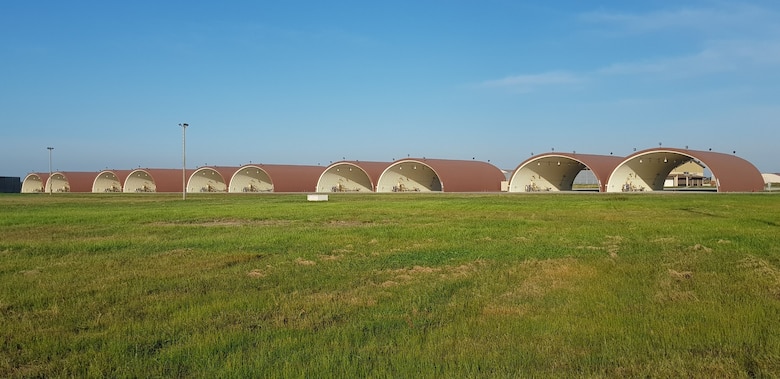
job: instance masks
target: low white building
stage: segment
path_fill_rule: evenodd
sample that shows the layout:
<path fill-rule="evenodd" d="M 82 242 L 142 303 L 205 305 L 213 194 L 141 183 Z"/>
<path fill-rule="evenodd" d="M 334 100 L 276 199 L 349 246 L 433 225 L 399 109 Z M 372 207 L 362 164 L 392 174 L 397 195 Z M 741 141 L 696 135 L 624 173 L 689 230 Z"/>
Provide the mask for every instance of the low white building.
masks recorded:
<path fill-rule="evenodd" d="M 766 190 L 771 191 L 780 191 L 780 174 L 776 173 L 761 173 L 764 180 Z"/>

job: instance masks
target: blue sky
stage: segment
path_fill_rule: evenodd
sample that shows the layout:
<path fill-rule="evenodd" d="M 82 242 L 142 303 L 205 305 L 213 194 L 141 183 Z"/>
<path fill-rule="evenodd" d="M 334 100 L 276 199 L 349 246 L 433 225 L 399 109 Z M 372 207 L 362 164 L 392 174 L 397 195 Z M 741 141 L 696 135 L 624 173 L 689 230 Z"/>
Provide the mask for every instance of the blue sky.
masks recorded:
<path fill-rule="evenodd" d="M 666 146 L 737 153 L 765 172 L 780 172 L 778 149 L 780 114 L 780 4 L 774 1 L 397 1 L 89 1 L 5 0 L 0 2 L 0 177 L 48 171 L 48 146 L 53 146 L 54 170 L 89 171 L 143 167 L 181 167 L 181 123 L 187 122 L 187 166 L 266 163 L 326 165 L 341 159 L 388 161 L 408 156 L 489 161 L 510 170 L 532 155 L 554 150 L 598 154 L 629 155 L 636 149 Z"/>

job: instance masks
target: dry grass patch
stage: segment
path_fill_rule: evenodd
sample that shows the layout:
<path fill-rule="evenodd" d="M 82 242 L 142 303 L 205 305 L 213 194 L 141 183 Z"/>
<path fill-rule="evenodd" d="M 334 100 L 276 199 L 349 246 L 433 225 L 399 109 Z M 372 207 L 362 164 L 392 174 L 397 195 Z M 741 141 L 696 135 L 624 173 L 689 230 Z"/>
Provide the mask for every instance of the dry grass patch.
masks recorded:
<path fill-rule="evenodd" d="M 690 271 L 680 271 L 668 269 L 667 274 L 662 276 L 659 280 L 659 289 L 654 295 L 655 300 L 662 303 L 673 303 L 698 302 L 699 299 L 694 290 L 688 289 L 694 277 L 694 273 Z"/>
<path fill-rule="evenodd" d="M 300 264 L 298 265 L 309 266 L 316 265 L 317 263 L 313 261 L 304 259 L 304 258 L 299 257 L 295 259 L 295 263 Z"/>
<path fill-rule="evenodd" d="M 691 279 L 693 277 L 693 273 L 690 271 L 684 271 L 680 272 L 670 269 L 669 270 L 669 275 L 675 280 L 679 282 L 679 281 Z"/>
<path fill-rule="evenodd" d="M 708 253 L 712 252 L 712 249 L 703 245 L 699 244 L 695 244 L 695 245 L 690 247 L 689 250 L 700 252 Z"/>
<path fill-rule="evenodd" d="M 40 274 L 42 272 L 38 269 L 33 269 L 29 270 L 25 270 L 19 271 L 19 275 L 20 274 L 24 276 L 35 276 Z"/>
<path fill-rule="evenodd" d="M 378 286 L 385 288 L 388 288 L 393 287 L 399 285 L 399 283 L 395 281 L 389 280 L 388 280 L 379 284 Z"/>
<path fill-rule="evenodd" d="M 525 261 L 509 271 L 514 274 L 525 278 L 519 285 L 503 295 L 503 297 L 515 299 L 530 298 L 541 298 L 550 292 L 564 290 L 569 291 L 576 290 L 578 285 L 584 281 L 591 280 L 597 276 L 597 270 L 573 258 L 558 258 L 560 259 L 532 260 Z"/>
<path fill-rule="evenodd" d="M 267 276 L 267 275 L 263 270 L 259 269 L 253 269 L 247 274 L 249 277 L 256 278 L 263 278 Z"/>
<path fill-rule="evenodd" d="M 354 252 L 354 245 L 350 244 L 348 244 L 342 248 L 334 249 L 332 251 L 333 254 L 343 254 L 350 253 Z"/>
<path fill-rule="evenodd" d="M 620 246 L 625 239 L 621 236 L 614 236 L 606 235 L 604 241 L 602 241 L 602 246 L 577 246 L 576 249 L 593 250 L 603 250 L 607 252 L 610 258 L 617 258 L 620 250 Z"/>
<path fill-rule="evenodd" d="M 484 266 L 488 263 L 482 259 L 455 266 L 447 265 L 439 267 L 420 266 L 418 265 L 408 268 L 394 269 L 380 271 L 375 274 L 378 276 L 390 276 L 387 280 L 381 281 L 378 285 L 386 288 L 434 276 L 438 279 L 447 279 L 468 277 L 474 274 L 480 267 Z"/>
<path fill-rule="evenodd" d="M 768 290 L 773 297 L 780 299 L 780 270 L 769 262 L 763 259 L 758 258 L 754 256 L 748 256 L 738 262 L 739 267 L 750 270 L 758 277 L 768 282 Z"/>
<path fill-rule="evenodd" d="M 350 291 L 320 292 L 305 294 L 295 292 L 278 301 L 274 309 L 264 315 L 263 319 L 274 327 L 301 330 L 310 330 L 315 331 L 349 322 L 347 315 L 350 311 L 359 308 L 371 307 L 377 304 L 376 298 L 369 293 L 360 289 L 348 290 Z"/>

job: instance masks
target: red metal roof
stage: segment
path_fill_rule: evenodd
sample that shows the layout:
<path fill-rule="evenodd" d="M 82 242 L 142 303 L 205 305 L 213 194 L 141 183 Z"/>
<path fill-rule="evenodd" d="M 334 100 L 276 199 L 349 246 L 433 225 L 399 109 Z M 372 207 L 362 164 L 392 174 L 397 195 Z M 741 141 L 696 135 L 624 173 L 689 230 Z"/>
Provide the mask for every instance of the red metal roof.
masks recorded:
<path fill-rule="evenodd" d="M 96 172 L 55 172 L 51 176 L 62 175 L 68 184 L 69 192 L 75 193 L 92 192 L 92 185 L 98 173 Z"/>
<path fill-rule="evenodd" d="M 501 189 L 501 182 L 505 180 L 505 176 L 501 170 L 492 164 L 485 162 L 473 160 L 458 160 L 438 159 L 416 158 L 408 158 L 395 161 L 392 165 L 386 168 L 385 171 L 389 170 L 394 166 L 409 162 L 415 162 L 427 166 L 434 171 L 440 182 L 442 192 L 499 192 Z"/>
<path fill-rule="evenodd" d="M 298 165 L 255 164 L 241 166 L 241 169 L 252 167 L 265 171 L 271 180 L 274 192 L 311 192 L 316 191 L 317 182 L 325 167 L 320 166 Z"/>

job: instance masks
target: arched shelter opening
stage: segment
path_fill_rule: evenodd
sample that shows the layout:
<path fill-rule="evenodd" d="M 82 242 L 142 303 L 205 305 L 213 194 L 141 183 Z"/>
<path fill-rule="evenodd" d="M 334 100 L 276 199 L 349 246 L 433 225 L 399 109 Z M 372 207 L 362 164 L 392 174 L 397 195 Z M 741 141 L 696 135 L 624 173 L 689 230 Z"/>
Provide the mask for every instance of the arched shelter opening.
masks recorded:
<path fill-rule="evenodd" d="M 566 153 L 555 153 L 551 152 L 532 157 L 520 164 L 512 174 L 509 185 L 509 192 L 573 191 L 575 178 L 584 170 L 590 170 L 596 179 L 598 191 L 603 192 L 611 171 L 624 159 L 620 157 L 588 154 Z"/>
<path fill-rule="evenodd" d="M 244 192 L 250 193 L 255 192 L 309 192 L 316 191 L 317 181 L 325 168 L 320 166 L 259 164 L 260 165 L 247 165 L 243 166 L 234 173 L 230 180 L 229 187 L 229 192 L 237 193 Z"/>
<path fill-rule="evenodd" d="M 123 184 L 131 171 L 129 170 L 106 170 L 99 173 L 94 180 L 92 187 L 92 192 L 97 193 L 105 193 L 122 192 Z"/>
<path fill-rule="evenodd" d="M 61 173 L 55 171 L 48 179 L 45 185 L 47 192 L 51 191 L 55 193 L 60 192 L 70 192 L 70 186 L 66 177 Z"/>
<path fill-rule="evenodd" d="M 77 193 L 92 192 L 92 185 L 97 174 L 93 172 L 55 172 L 49 177 L 45 186 L 47 193 L 51 188 L 51 191 L 57 193 L 73 192 Z"/>
<path fill-rule="evenodd" d="M 249 193 L 256 192 L 273 192 L 273 184 L 269 176 L 265 170 L 257 166 L 248 165 L 250 166 L 245 166 L 236 171 L 230 180 L 229 192 L 245 192 Z"/>
<path fill-rule="evenodd" d="M 228 192 L 228 181 L 238 169 L 237 167 L 201 167 L 194 171 L 192 175 L 189 178 L 187 185 L 187 192 Z"/>
<path fill-rule="evenodd" d="M 48 173 L 31 173 L 26 176 L 22 182 L 21 193 L 41 193 L 48 192 L 48 188 L 45 187 L 45 185 L 49 175 Z"/>
<path fill-rule="evenodd" d="M 128 193 L 137 193 L 156 192 L 167 193 L 182 192 L 184 178 L 188 178 L 194 171 L 189 169 L 183 174 L 181 169 L 136 169 L 129 173 L 123 187 L 123 192 Z"/>
<path fill-rule="evenodd" d="M 618 165 L 610 176 L 607 186 L 607 192 L 662 191 L 669 173 L 677 167 L 691 161 L 695 161 L 710 170 L 714 178 L 715 189 L 719 192 L 755 192 L 763 190 L 763 180 L 758 169 L 749 162 L 734 155 L 715 152 L 673 148 L 654 148 L 635 153 L 627 157 Z"/>
<path fill-rule="evenodd" d="M 335 162 L 324 170 L 320 176 L 317 183 L 317 192 L 372 192 L 375 190 L 377 181 L 382 173 L 392 163 L 386 162 L 370 162 L 348 161 Z"/>
<path fill-rule="evenodd" d="M 395 162 L 385 169 L 377 183 L 377 192 L 484 192 L 488 191 L 497 192 L 501 190 L 501 182 L 505 180 L 505 176 L 501 170 L 486 162 L 477 161 L 434 159 L 403 159 Z"/>

